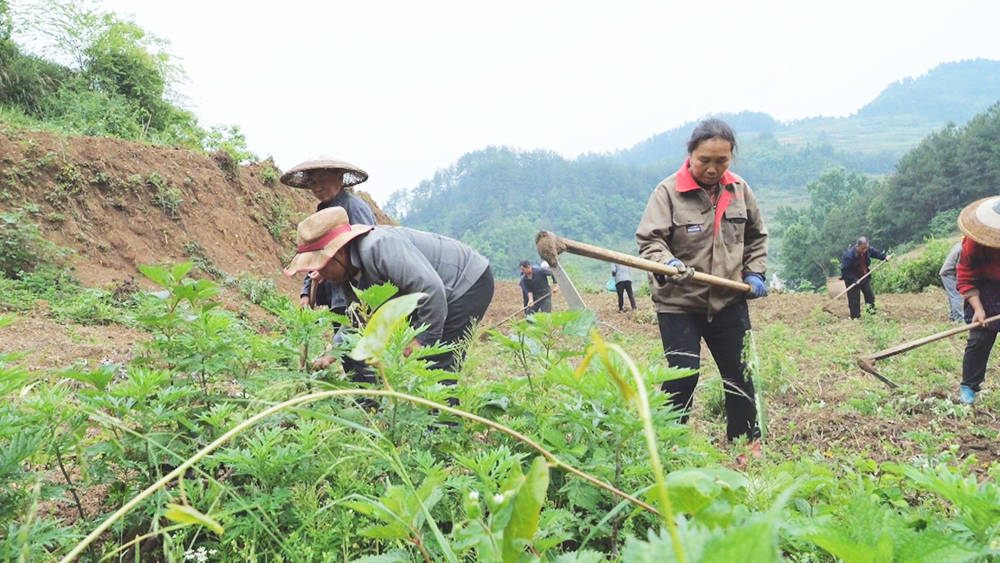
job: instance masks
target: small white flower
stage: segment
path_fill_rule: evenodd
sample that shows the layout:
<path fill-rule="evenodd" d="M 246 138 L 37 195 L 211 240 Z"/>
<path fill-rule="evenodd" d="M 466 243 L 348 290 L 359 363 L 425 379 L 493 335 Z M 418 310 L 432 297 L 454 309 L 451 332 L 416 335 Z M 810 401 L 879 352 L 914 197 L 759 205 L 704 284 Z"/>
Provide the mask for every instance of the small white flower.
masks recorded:
<path fill-rule="evenodd" d="M 185 560 L 193 560 L 199 563 L 204 563 L 208 561 L 208 555 L 217 553 L 214 549 L 210 551 L 206 550 L 202 545 L 195 550 L 188 549 L 185 553 Z"/>
<path fill-rule="evenodd" d="M 504 495 L 499 493 L 498 493 L 493 496 L 493 502 L 497 504 L 501 503 L 504 499 Z"/>
<path fill-rule="evenodd" d="M 479 499 L 479 495 L 478 491 L 471 491 L 468 496 L 470 500 L 476 501 Z"/>

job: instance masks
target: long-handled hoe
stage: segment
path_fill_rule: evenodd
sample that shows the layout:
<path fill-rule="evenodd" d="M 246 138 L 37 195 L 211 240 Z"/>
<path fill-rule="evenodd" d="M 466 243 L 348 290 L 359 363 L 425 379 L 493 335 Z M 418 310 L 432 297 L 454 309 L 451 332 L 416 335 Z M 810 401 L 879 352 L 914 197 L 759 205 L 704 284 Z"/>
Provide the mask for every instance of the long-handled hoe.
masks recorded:
<path fill-rule="evenodd" d="M 629 266 L 656 274 L 669 275 L 674 275 L 679 272 L 676 268 L 653 261 L 572 240 L 559 237 L 548 231 L 542 230 L 536 235 L 535 242 L 540 257 L 553 265 L 558 263 L 558 253 L 567 252 L 608 262 Z M 700 272 L 695 272 L 692 279 L 700 282 L 729 288 L 748 293 L 751 289 L 748 284 Z"/>
<path fill-rule="evenodd" d="M 875 270 L 888 262 L 886 259 L 868 270 L 869 271 L 848 287 L 847 287 L 823 305 L 821 309 L 829 313 L 833 314 L 833 311 L 828 308 L 841 297 L 858 285 L 874 272 Z"/>
<path fill-rule="evenodd" d="M 996 315 L 986 319 L 981 323 L 968 324 L 925 337 L 865 356 L 857 358 L 857 365 L 864 371 L 871 374 L 892 388 L 898 388 L 897 384 L 876 371 L 874 363 L 878 360 L 893 356 L 932 342 L 958 334 L 987 324 L 996 321 L 1000 321 L 1000 315 Z"/>

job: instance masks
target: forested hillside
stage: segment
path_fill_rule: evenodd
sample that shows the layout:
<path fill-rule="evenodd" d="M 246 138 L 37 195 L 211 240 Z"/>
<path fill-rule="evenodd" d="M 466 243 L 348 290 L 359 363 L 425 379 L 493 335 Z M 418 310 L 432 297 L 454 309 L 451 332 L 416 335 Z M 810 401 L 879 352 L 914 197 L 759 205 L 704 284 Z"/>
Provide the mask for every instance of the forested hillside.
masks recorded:
<path fill-rule="evenodd" d="M 550 152 L 491 147 L 468 154 L 413 189 L 394 193 L 387 205 L 390 214 L 415 227 L 435 230 L 467 241 L 488 255 L 501 275 L 514 276 L 517 261 L 533 256 L 532 234 L 540 228 L 550 228 L 564 236 L 634 252 L 633 231 L 656 182 L 674 172 L 684 160 L 686 142 L 695 121 L 644 140 L 629 149 L 612 154 L 587 154 L 571 160 Z M 773 219 L 779 206 L 800 207 L 810 200 L 805 186 L 828 170 L 840 168 L 860 174 L 859 181 L 892 173 L 900 157 L 929 133 L 966 120 L 1000 98 L 1000 61 L 977 60 L 943 64 L 923 76 L 894 83 L 856 114 L 845 118 L 811 118 L 783 124 L 758 111 L 719 115 L 736 129 L 740 145 L 733 169 L 749 181 L 759 195 L 766 217 Z M 772 257 L 780 256 L 782 227 L 773 224 L 774 238 Z M 868 227 L 863 220 L 857 228 Z"/>
<path fill-rule="evenodd" d="M 780 208 L 776 217 L 779 233 L 783 229 L 782 253 L 785 277 L 794 283 L 820 284 L 825 277 L 836 272 L 836 260 L 851 241 L 861 234 L 869 235 L 877 248 L 893 247 L 956 231 L 956 219 L 961 208 L 977 199 L 997 194 L 1000 189 L 1000 155 L 996 148 L 1000 143 L 1000 104 L 995 104 L 962 127 L 951 125 L 930 135 L 900 159 L 896 173 L 884 179 L 872 179 L 844 169 L 829 170 L 818 179 L 808 184 L 809 205 L 798 209 Z"/>

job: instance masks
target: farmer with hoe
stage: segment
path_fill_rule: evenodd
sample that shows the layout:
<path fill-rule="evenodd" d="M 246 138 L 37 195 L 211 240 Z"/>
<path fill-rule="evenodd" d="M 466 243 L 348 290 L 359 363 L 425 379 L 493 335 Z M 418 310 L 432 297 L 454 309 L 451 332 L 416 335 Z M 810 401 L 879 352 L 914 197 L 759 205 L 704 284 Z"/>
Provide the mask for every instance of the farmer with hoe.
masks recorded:
<path fill-rule="evenodd" d="M 522 260 L 519 265 L 521 276 L 519 284 L 522 291 L 523 304 L 526 316 L 538 312 L 550 313 L 552 309 L 551 294 L 558 291 L 558 285 L 551 270 L 546 266 L 532 266 L 528 260 Z M 553 285 L 549 285 L 548 278 L 552 277 Z"/>
<path fill-rule="evenodd" d="M 345 189 L 362 183 L 368 179 L 368 173 L 358 167 L 346 162 L 321 157 L 300 163 L 282 175 L 280 181 L 284 184 L 294 188 L 309 189 L 319 201 L 316 211 L 336 206 L 344 209 L 351 224 L 375 225 L 375 216 L 369 205 L 363 200 Z M 327 306 L 335 313 L 342 314 L 346 311 L 347 301 L 345 295 L 339 286 L 318 281 L 313 294 L 313 279 L 305 275 L 300 295 L 299 302 L 301 308 L 318 305 Z M 310 295 L 314 295 L 314 299 L 310 303 Z"/>
<path fill-rule="evenodd" d="M 427 326 L 407 347 L 407 355 L 417 348 L 437 343 L 454 344 L 459 342 L 477 319 L 482 318 L 491 302 L 494 290 L 494 279 L 487 259 L 465 244 L 440 235 L 401 227 L 350 224 L 345 210 L 340 207 L 330 207 L 317 212 L 299 223 L 297 231 L 297 253 L 283 272 L 290 277 L 305 271 L 313 281 L 325 281 L 341 289 L 349 304 L 357 300 L 353 287 L 362 290 L 388 282 L 399 289 L 399 296 L 420 292 L 426 294 L 413 313 L 412 326 Z M 457 348 L 431 358 L 434 368 L 455 372 L 464 353 Z M 364 364 L 345 357 L 343 365 L 354 381 L 375 382 Z M 328 368 L 336 358 L 325 355 L 312 362 L 315 369 Z M 441 381 L 446 385 L 454 385 L 457 380 Z"/>
<path fill-rule="evenodd" d="M 868 238 L 863 236 L 858 238 L 856 244 L 851 246 L 846 252 L 842 259 L 841 270 L 841 278 L 849 289 L 847 295 L 850 315 L 850 319 L 859 319 L 861 315 L 860 296 L 863 292 L 866 305 L 870 313 L 875 311 L 875 296 L 870 283 L 870 266 L 872 257 L 882 260 L 889 260 L 892 256 L 870 246 Z"/>
<path fill-rule="evenodd" d="M 959 397 L 962 403 L 973 404 L 984 380 L 990 353 L 1000 329 L 1000 321 L 983 325 L 985 319 L 1000 313 L 1000 195 L 977 200 L 963 209 L 958 219 L 959 227 L 965 236 L 957 269 L 957 288 L 965 300 L 964 313 L 966 323 L 982 325 L 970 330 L 964 354 Z"/>
<path fill-rule="evenodd" d="M 637 229 L 636 236 L 641 257 L 675 267 L 679 273 L 669 276 L 653 275 L 652 293 L 664 352 L 669 366 L 696 370 L 695 374 L 662 383 L 662 390 L 671 395 L 671 402 L 683 415 L 680 422 L 686 422 L 699 376 L 700 342 L 704 339 L 720 371 L 724 385 L 728 440 L 744 437 L 751 442 L 751 452 L 759 454 L 760 431 L 757 421 L 754 387 L 741 356 L 746 332 L 751 329 L 746 300 L 767 295 L 765 284 L 767 233 L 754 193 L 743 179 L 728 171 L 736 146 L 734 131 L 720 119 L 707 119 L 696 126 L 687 145 L 689 157 L 677 172 L 660 182 L 651 195 Z M 696 270 L 736 281 L 741 280 L 751 287 L 748 293 L 726 287 L 689 283 Z"/>

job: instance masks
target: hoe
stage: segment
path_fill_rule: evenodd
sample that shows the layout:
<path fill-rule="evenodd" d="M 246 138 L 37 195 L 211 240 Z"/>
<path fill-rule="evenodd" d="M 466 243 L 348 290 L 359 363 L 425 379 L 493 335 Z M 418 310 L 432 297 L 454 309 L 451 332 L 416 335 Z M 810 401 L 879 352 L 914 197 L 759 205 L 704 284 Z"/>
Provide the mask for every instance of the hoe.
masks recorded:
<path fill-rule="evenodd" d="M 868 270 L 869 271 L 848 287 L 847 287 L 823 305 L 821 309 L 826 312 L 833 314 L 833 311 L 829 309 L 830 306 L 849 291 L 860 284 L 864 280 L 871 275 L 874 270 L 888 262 L 888 260 L 881 262 Z"/>
<path fill-rule="evenodd" d="M 656 274 L 669 275 L 677 274 L 678 270 L 674 267 L 611 250 L 559 237 L 548 231 L 542 230 L 536 235 L 535 242 L 540 257 L 553 265 L 558 264 L 558 254 L 565 251 L 571 253 L 613 263 L 629 266 Z M 729 288 L 744 292 L 749 292 L 751 288 L 748 284 L 700 272 L 695 272 L 692 279 L 705 283 Z"/>
<path fill-rule="evenodd" d="M 951 329 L 881 351 L 866 356 L 862 356 L 857 359 L 858 366 L 864 371 L 871 374 L 892 388 L 898 388 L 897 384 L 879 373 L 875 369 L 875 362 L 881 359 L 893 356 L 932 342 L 945 338 L 1000 320 L 1000 314 L 985 319 L 982 323 L 969 324 Z"/>

